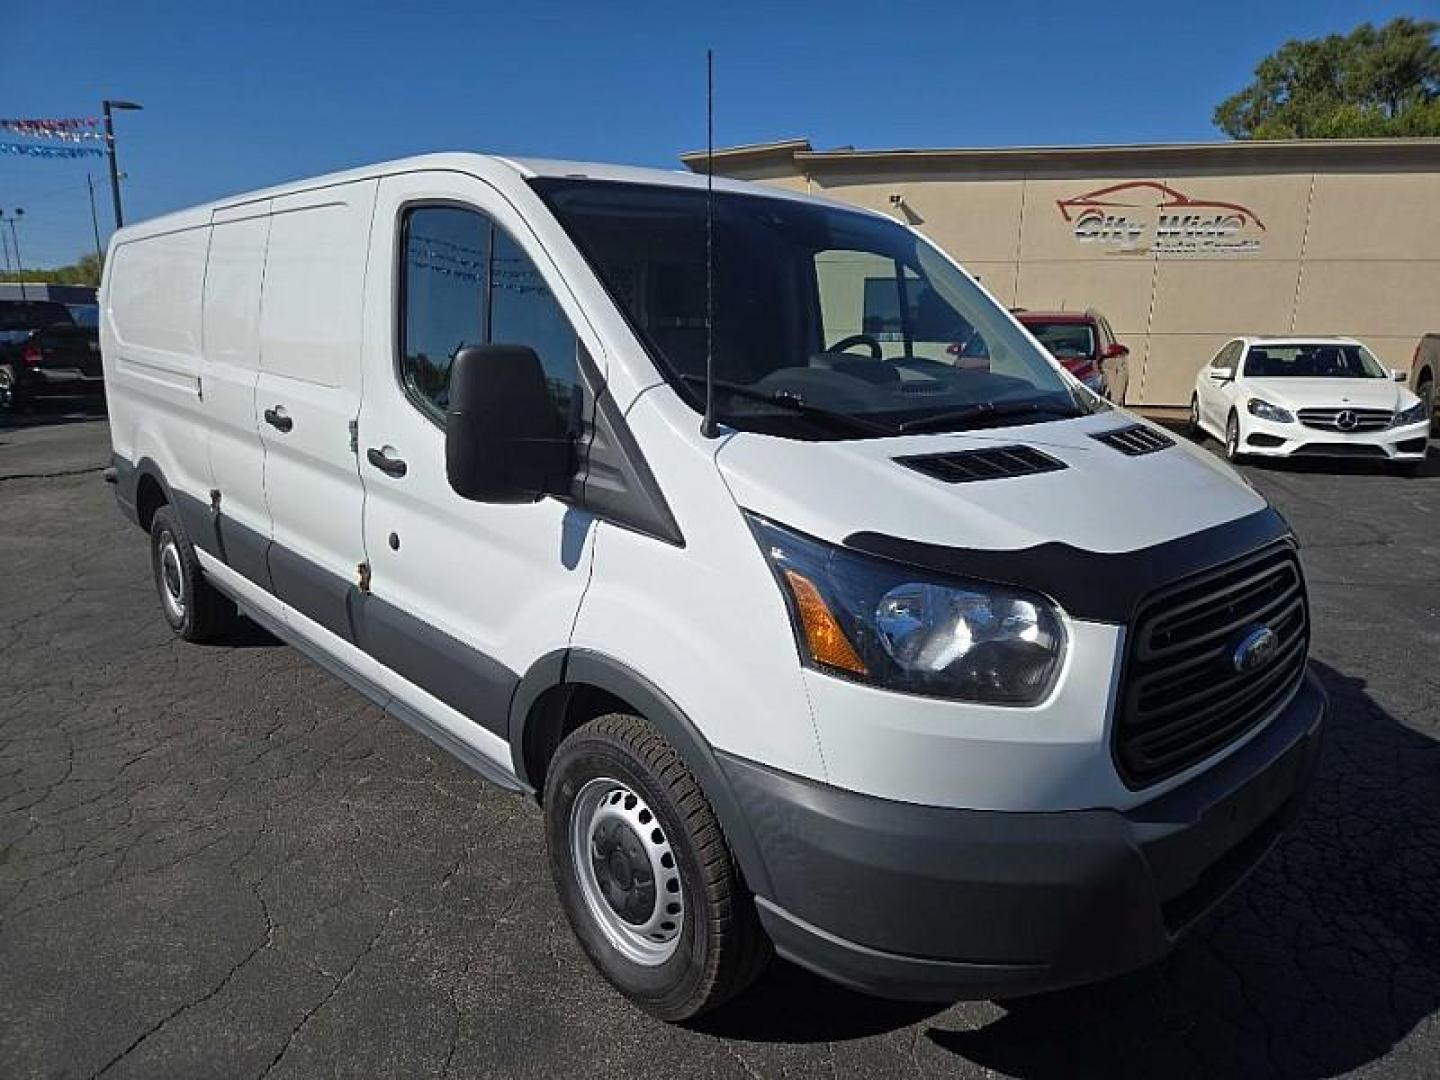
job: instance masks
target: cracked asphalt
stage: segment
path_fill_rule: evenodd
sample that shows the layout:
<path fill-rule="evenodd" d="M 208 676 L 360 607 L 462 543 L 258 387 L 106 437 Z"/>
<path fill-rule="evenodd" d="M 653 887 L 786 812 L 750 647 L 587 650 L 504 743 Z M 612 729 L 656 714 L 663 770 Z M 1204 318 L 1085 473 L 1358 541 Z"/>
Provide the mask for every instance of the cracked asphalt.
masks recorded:
<path fill-rule="evenodd" d="M 0 1077 L 175 1077 L 792 1076 L 1230 1077 L 1440 1076 L 1440 454 L 1416 480 L 1347 468 L 1249 468 L 1248 476 L 1289 517 L 1303 541 L 1316 625 L 1314 659 L 1334 705 L 1319 774 L 1302 820 L 1265 865 L 1162 965 L 1106 984 L 1022 1001 L 934 1007 L 861 998 L 778 962 L 750 996 L 690 1027 L 663 1026 L 629 1007 L 592 972 L 563 922 L 544 864 L 540 815 L 528 802 L 495 790 L 288 648 L 252 629 L 220 647 L 174 641 L 157 610 L 144 538 L 121 518 L 98 472 L 109 450 L 104 421 L 55 412 L 0 430 Z"/>

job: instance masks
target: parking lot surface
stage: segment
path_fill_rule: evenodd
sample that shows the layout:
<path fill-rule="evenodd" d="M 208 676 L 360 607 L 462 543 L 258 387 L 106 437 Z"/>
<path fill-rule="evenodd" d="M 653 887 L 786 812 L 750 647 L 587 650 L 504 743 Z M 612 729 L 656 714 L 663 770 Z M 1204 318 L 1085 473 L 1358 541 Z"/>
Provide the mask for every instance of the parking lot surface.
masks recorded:
<path fill-rule="evenodd" d="M 144 537 L 120 517 L 98 471 L 109 454 L 104 420 L 56 415 L 0 430 L 0 1077 L 50 1077 L 830 1076 L 1207 1077 L 1440 1076 L 1440 463 L 1414 480 L 1344 466 L 1247 468 L 1247 475 L 1289 518 L 1303 542 L 1315 623 L 1313 658 L 1333 705 L 1319 774 L 1302 820 L 1264 866 L 1162 965 L 1106 984 L 1022 1001 L 935 1006 L 889 1003 L 848 993 L 779 962 L 749 996 L 689 1027 L 664 1026 L 631 1008 L 590 969 L 561 917 L 544 863 L 540 814 L 530 803 L 492 788 L 287 647 L 252 629 L 217 647 L 174 641 L 157 608 Z"/>

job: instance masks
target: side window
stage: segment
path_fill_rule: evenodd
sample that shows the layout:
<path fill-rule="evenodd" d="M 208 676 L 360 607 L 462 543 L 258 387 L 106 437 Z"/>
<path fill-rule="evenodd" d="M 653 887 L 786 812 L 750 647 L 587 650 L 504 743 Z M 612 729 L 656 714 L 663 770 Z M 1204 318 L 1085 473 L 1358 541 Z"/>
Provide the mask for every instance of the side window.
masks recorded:
<path fill-rule="evenodd" d="M 965 318 L 931 288 L 914 270 L 874 253 L 833 249 L 816 253 L 814 263 L 826 348 L 858 333 L 877 342 L 885 358 L 916 357 L 955 363 L 957 357 L 983 360 L 989 357 L 985 342 Z"/>
<path fill-rule="evenodd" d="M 490 293 L 490 341 L 495 344 L 530 346 L 538 354 L 555 407 L 560 430 L 575 430 L 579 397 L 576 358 L 578 343 L 575 332 L 534 264 L 508 235 L 496 228 L 494 235 Z"/>
<path fill-rule="evenodd" d="M 421 207 L 409 210 L 404 221 L 403 304 L 401 378 L 414 400 L 429 414 L 442 419 L 448 404 L 448 383 L 453 358 L 463 347 L 487 344 L 525 345 L 534 349 L 542 362 L 561 427 L 573 428 L 578 398 L 577 337 L 536 267 L 513 240 L 478 211 L 452 207 Z"/>
<path fill-rule="evenodd" d="M 430 412 L 443 416 L 448 403 L 448 385 L 451 362 L 460 348 L 486 343 L 487 299 L 490 272 L 491 224 L 478 212 L 448 207 L 423 207 L 408 212 L 404 228 L 402 380 L 414 399 Z"/>
<path fill-rule="evenodd" d="M 1227 368 L 1235 368 L 1238 364 L 1243 343 L 1236 341 L 1228 344 L 1220 350 L 1212 361 L 1211 367 L 1218 369 Z"/>

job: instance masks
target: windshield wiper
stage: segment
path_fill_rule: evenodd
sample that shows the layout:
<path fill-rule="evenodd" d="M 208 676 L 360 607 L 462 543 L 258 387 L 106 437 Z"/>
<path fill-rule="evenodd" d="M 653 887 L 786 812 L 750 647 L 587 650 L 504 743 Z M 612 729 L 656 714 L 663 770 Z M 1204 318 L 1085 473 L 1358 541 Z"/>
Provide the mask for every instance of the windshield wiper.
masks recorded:
<path fill-rule="evenodd" d="M 1079 407 L 1032 402 L 980 402 L 955 410 L 922 417 L 900 424 L 898 430 L 902 433 L 982 425 L 973 423 L 979 421 L 985 423 L 995 420 L 1024 415 L 1051 415 L 1064 418 L 1070 418 L 1086 415 Z"/>
<path fill-rule="evenodd" d="M 725 380 L 711 380 L 711 384 L 717 389 L 738 397 L 772 405 L 825 422 L 832 427 L 871 435 L 894 436 L 900 429 L 855 415 L 830 410 L 808 404 L 796 395 L 783 391 L 768 393 L 746 385 Z M 703 386 L 706 382 L 705 376 L 682 374 L 679 378 L 688 383 Z"/>

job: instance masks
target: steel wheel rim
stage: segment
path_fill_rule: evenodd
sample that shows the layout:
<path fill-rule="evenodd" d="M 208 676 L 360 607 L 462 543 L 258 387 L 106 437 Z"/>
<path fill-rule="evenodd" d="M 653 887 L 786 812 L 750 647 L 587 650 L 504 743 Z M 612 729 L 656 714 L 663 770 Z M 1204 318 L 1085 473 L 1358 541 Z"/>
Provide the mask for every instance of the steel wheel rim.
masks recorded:
<path fill-rule="evenodd" d="M 168 613 L 176 623 L 184 620 L 186 609 L 184 590 L 184 579 L 178 547 L 172 534 L 166 533 L 162 540 L 159 563 L 159 573 L 161 597 Z"/>
<path fill-rule="evenodd" d="M 571 864 L 588 912 L 610 945 L 629 961 L 651 968 L 666 962 L 676 952 L 684 927 L 685 909 L 678 864 L 666 834 L 653 811 L 637 793 L 617 779 L 598 778 L 585 783 L 572 805 L 569 828 Z"/>
<path fill-rule="evenodd" d="M 1233 419 L 1227 427 L 1227 435 L 1226 444 L 1227 456 L 1233 459 L 1238 454 L 1238 447 L 1239 435 L 1238 424 Z"/>

